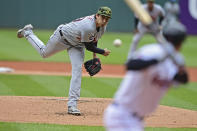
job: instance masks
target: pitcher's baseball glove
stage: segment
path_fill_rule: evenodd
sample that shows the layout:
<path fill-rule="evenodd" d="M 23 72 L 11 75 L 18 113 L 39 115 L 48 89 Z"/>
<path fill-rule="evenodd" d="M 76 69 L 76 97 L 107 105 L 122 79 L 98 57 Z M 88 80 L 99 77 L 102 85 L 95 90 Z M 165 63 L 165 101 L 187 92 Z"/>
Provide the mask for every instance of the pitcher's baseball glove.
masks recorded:
<path fill-rule="evenodd" d="M 95 59 L 91 59 L 85 62 L 84 65 L 84 66 L 86 70 L 89 74 L 91 76 L 93 76 L 98 73 L 101 69 L 101 63 L 99 59 L 100 58 L 93 58 Z"/>

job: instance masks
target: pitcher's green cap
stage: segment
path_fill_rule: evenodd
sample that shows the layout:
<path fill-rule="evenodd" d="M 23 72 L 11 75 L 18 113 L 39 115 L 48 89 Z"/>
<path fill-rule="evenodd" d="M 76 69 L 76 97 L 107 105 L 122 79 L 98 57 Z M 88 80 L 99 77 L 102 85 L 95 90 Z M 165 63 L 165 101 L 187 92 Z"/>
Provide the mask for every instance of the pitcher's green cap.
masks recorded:
<path fill-rule="evenodd" d="M 110 8 L 108 7 L 100 7 L 97 12 L 97 14 L 105 16 L 111 18 L 112 14 L 112 12 Z"/>

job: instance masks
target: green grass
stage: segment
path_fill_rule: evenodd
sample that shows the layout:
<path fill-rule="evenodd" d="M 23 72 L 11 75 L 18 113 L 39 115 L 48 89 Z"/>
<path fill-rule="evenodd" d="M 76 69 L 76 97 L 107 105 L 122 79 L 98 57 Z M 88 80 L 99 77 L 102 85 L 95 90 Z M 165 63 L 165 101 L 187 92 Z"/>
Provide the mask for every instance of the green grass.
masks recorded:
<path fill-rule="evenodd" d="M 70 77 L 65 76 L 50 76 L 28 75 L 0 75 L 0 95 L 26 96 L 58 96 L 56 97 L 68 96 Z M 112 98 L 117 89 L 118 88 L 121 81 L 121 78 L 97 78 L 83 77 L 82 82 L 81 97 L 105 98 Z M 177 107 L 194 110 L 197 110 L 197 95 L 195 95 L 197 92 L 197 88 L 196 90 L 197 83 L 190 83 L 190 84 L 178 87 L 179 88 L 172 88 L 167 94 L 161 102 L 162 105 L 165 105 Z"/>
<path fill-rule="evenodd" d="M 79 126 L 63 125 L 47 124 L 36 124 L 38 123 L 34 124 L 28 123 L 24 124 L 20 123 L 12 123 L 0 122 L 0 131 L 104 131 L 104 127 L 88 126 Z"/>
<path fill-rule="evenodd" d="M 0 75 L 0 95 L 4 95 L 25 96 L 68 96 L 70 77 L 58 76 L 49 76 L 29 75 Z M 114 78 L 98 78 L 82 77 L 82 82 L 81 97 L 98 97 L 109 98 L 113 96 L 113 94 L 116 90 L 121 80 L 122 79 Z"/>
<path fill-rule="evenodd" d="M 104 127 L 98 126 L 80 126 L 62 125 L 48 124 L 44 124 L 22 123 L 14 123 L 0 122 L 0 131 L 105 131 Z M 145 131 L 196 131 L 196 128 L 146 128 Z"/>
<path fill-rule="evenodd" d="M 0 75 L 0 96 L 4 95 L 21 96 L 68 96 L 70 77 L 56 76 L 48 76 L 26 75 Z M 20 39 L 16 38 L 17 29 L 0 29 L 0 61 L 4 60 L 5 61 L 38 61 L 65 62 L 69 62 L 69 58 L 66 51 L 61 52 L 51 57 L 43 60 L 40 56 L 31 46 L 25 39 Z M 132 33 L 105 33 L 102 38 L 99 42 L 98 46 L 101 48 L 107 48 L 112 51 L 110 56 L 106 57 L 98 55 L 101 59 L 102 63 L 113 64 L 123 64 L 126 60 L 129 48 L 132 38 Z M 95 78 L 83 77 L 82 82 L 81 97 L 112 98 L 120 83 L 122 79 L 118 78 Z M 197 96 L 195 95 L 197 92 L 197 88 L 196 90 L 197 83 L 191 83 L 178 89 L 171 89 L 161 102 L 162 105 L 174 106 L 197 111 Z M 60 131 L 64 130 L 67 131 L 104 131 L 104 127 L 84 126 L 56 125 L 52 124 L 38 124 L 12 123 L 0 122 L 0 131 Z M 197 60 L 196 62 L 197 54 L 196 52 L 197 48 L 197 43 L 196 45 L 197 37 L 195 36 L 189 36 L 185 43 L 184 47 L 182 51 L 186 59 L 186 64 L 189 66 L 197 66 Z M 35 34 L 46 44 L 50 36 L 53 32 L 52 30 L 35 30 Z M 192 131 L 197 130 L 196 128 L 146 128 L 146 131 Z M 140 42 L 139 47 L 145 44 L 150 43 L 154 43 L 155 39 L 151 35 L 146 35 Z M 118 48 L 114 47 L 112 43 L 115 38 L 120 38 L 123 42 L 122 46 Z M 87 51 L 86 50 L 85 60 L 92 58 L 92 53 Z"/>
<path fill-rule="evenodd" d="M 197 96 L 196 98 L 197 90 L 197 83 L 190 83 L 186 85 L 182 85 L 177 88 L 174 88 L 170 90 L 169 91 L 166 96 L 165 96 L 163 100 L 162 98 L 161 104 L 169 106 L 173 106 L 183 108 L 194 110 L 196 110 L 197 108 Z"/>
<path fill-rule="evenodd" d="M 144 131 L 196 131 L 197 129 L 195 128 L 146 128 L 146 130 Z"/>
<path fill-rule="evenodd" d="M 57 54 L 46 59 L 41 58 L 39 55 L 31 46 L 25 39 L 18 39 L 16 36 L 17 29 L 1 29 L 0 32 L 0 60 L 7 60 L 12 61 L 10 60 L 23 61 L 52 61 L 65 62 L 69 62 L 69 58 L 67 52 L 65 51 L 57 53 Z M 111 50 L 111 54 L 107 57 L 101 56 L 103 55 L 98 55 L 101 59 L 103 63 L 112 64 L 123 64 L 126 60 L 128 52 L 132 38 L 132 33 L 105 33 L 102 38 L 99 42 L 98 46 L 101 48 L 107 48 Z M 192 66 L 197 66 L 197 62 L 196 59 L 197 55 L 196 51 L 197 47 L 196 40 L 197 42 L 197 37 L 193 36 L 189 36 L 185 43 L 186 43 L 182 51 L 185 56 L 187 65 Z M 35 34 L 37 34 L 40 39 L 46 44 L 50 36 L 53 32 L 52 30 L 35 30 Z M 150 43 L 155 43 L 155 38 L 149 35 L 146 35 L 140 42 L 139 47 L 145 44 Z M 119 48 L 114 47 L 112 43 L 115 38 L 119 38 L 123 41 L 123 45 Z M 92 58 L 92 53 L 86 50 L 86 54 L 85 58 L 86 60 Z"/>

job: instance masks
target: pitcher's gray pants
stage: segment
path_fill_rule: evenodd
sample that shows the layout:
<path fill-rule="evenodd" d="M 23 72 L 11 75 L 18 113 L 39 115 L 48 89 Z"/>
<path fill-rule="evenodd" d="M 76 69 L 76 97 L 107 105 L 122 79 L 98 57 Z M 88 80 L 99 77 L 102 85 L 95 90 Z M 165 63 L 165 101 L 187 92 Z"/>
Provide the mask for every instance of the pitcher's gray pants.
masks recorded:
<path fill-rule="evenodd" d="M 56 53 L 67 49 L 70 59 L 72 67 L 72 77 L 70 83 L 69 95 L 68 102 L 68 106 L 77 106 L 77 100 L 79 99 L 80 95 L 81 83 L 82 71 L 82 67 L 84 59 L 84 47 L 79 48 L 78 46 L 77 48 L 72 46 L 68 43 L 65 42 L 59 34 L 60 26 L 55 30 L 55 31 L 53 35 L 50 38 L 47 44 L 45 46 L 44 43 L 35 35 L 34 35 L 33 31 L 25 31 L 24 33 L 26 37 L 26 38 L 30 43 L 44 59 Z"/>

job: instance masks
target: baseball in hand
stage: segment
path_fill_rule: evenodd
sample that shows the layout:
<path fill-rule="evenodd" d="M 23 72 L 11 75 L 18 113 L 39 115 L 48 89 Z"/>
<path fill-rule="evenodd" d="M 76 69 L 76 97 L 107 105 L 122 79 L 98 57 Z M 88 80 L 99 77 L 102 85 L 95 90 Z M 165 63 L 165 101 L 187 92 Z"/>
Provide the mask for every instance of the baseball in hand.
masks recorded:
<path fill-rule="evenodd" d="M 116 39 L 113 41 L 113 45 L 116 47 L 118 47 L 122 45 L 122 41 L 120 39 Z"/>

